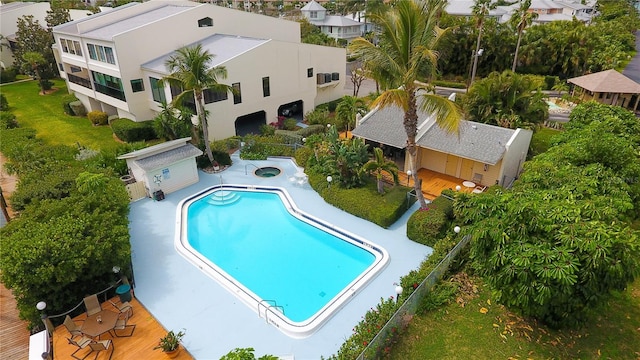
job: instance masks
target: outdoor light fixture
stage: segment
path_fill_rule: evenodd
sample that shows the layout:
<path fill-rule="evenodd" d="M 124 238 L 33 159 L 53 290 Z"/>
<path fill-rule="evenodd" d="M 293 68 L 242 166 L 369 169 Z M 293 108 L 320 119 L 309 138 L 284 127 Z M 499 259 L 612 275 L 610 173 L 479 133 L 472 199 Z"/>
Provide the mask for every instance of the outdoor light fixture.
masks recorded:
<path fill-rule="evenodd" d="M 399 298 L 399 297 L 402 293 L 403 292 L 403 288 L 399 285 L 398 284 L 395 288 L 395 292 L 397 296 L 396 297 L 396 302 L 398 302 Z"/>
<path fill-rule="evenodd" d="M 120 267 L 116 265 L 117 266 L 113 266 L 112 268 L 112 272 L 115 274 L 118 274 L 119 273 L 121 269 Z"/>
<path fill-rule="evenodd" d="M 332 176 L 328 175 L 330 176 L 327 176 L 326 180 L 327 180 L 329 188 L 331 185 L 331 183 L 333 179 L 332 180 Z"/>
<path fill-rule="evenodd" d="M 42 301 L 41 301 L 36 304 L 36 308 L 40 311 L 42 311 L 46 309 L 46 302 Z"/>
<path fill-rule="evenodd" d="M 327 124 L 327 128 L 330 128 L 331 126 L 331 124 Z"/>
<path fill-rule="evenodd" d="M 457 234 L 459 234 L 461 230 L 462 229 L 458 226 L 455 226 L 454 228 L 454 232 Z"/>
<path fill-rule="evenodd" d="M 410 170 L 409 170 L 406 172 L 407 176 L 407 186 L 409 186 L 409 181 L 411 180 L 409 180 L 412 175 L 412 171 Z"/>
<path fill-rule="evenodd" d="M 456 191 L 460 191 L 461 190 L 461 186 L 459 185 L 458 185 L 455 187 Z"/>

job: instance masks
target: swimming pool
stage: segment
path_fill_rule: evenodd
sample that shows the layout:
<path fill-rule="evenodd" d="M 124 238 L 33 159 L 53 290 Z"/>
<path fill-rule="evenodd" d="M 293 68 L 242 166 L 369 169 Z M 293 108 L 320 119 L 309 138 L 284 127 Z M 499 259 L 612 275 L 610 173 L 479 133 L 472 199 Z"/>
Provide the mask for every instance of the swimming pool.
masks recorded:
<path fill-rule="evenodd" d="M 546 102 L 548 105 L 550 111 L 556 111 L 563 110 L 563 108 L 559 106 L 555 103 L 551 101 L 547 100 L 546 101 Z"/>
<path fill-rule="evenodd" d="M 281 188 L 238 185 L 215 186 L 181 201 L 177 211 L 177 228 L 175 244 L 178 252 L 240 299 L 262 318 L 291 337 L 300 338 L 311 335 L 386 265 L 389 259 L 387 252 L 382 248 L 342 229 L 337 228 L 298 209 L 286 190 Z"/>

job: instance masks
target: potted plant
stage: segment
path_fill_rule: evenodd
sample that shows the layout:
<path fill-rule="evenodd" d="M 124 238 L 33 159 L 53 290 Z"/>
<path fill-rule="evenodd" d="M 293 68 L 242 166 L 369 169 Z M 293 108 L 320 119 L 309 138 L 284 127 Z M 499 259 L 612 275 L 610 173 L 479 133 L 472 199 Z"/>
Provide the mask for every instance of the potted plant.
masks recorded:
<path fill-rule="evenodd" d="M 179 351 L 180 342 L 185 334 L 184 329 L 178 332 L 175 332 L 172 330 L 167 333 L 164 337 L 160 338 L 159 344 L 152 349 L 160 349 L 171 358 L 176 357 Z"/>

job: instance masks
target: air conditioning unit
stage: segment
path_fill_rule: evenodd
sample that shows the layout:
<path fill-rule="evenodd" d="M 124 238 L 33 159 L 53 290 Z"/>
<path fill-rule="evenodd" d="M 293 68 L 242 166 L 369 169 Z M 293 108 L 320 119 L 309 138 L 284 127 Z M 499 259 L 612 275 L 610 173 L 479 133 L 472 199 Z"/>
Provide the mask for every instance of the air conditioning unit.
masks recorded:
<path fill-rule="evenodd" d="M 332 80 L 333 81 L 338 81 L 339 79 L 339 73 L 337 72 L 335 72 L 331 74 Z"/>
<path fill-rule="evenodd" d="M 325 82 L 325 77 L 323 73 L 317 73 L 317 84 L 320 85 L 324 84 Z"/>
<path fill-rule="evenodd" d="M 325 73 L 324 75 L 325 79 L 325 83 L 328 83 L 332 81 L 332 75 L 329 73 Z"/>

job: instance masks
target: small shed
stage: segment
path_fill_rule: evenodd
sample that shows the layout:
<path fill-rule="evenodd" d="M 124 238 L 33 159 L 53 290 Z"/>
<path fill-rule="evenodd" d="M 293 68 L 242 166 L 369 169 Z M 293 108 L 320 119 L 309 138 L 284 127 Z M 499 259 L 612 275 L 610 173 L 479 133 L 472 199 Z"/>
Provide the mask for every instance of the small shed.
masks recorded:
<path fill-rule="evenodd" d="M 168 194 L 196 183 L 199 181 L 199 177 L 195 158 L 203 154 L 203 152 L 189 142 L 192 138 L 189 137 L 170 141 L 132 152 L 120 156 L 117 158 L 126 160 L 130 173 L 136 181 L 144 183 L 148 196 L 158 191 Z"/>

